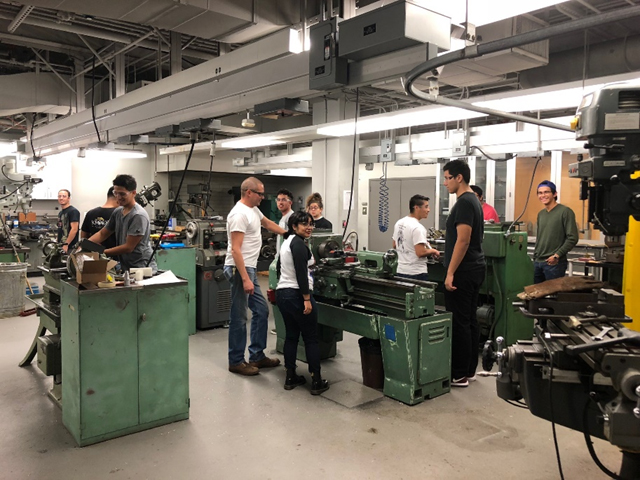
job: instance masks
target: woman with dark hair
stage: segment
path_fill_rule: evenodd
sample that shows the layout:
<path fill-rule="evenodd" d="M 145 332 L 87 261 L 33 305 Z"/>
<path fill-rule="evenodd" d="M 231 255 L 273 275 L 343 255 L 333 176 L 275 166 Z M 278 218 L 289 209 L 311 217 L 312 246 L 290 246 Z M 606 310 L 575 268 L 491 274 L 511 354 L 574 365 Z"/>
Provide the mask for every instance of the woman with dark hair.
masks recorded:
<path fill-rule="evenodd" d="M 313 218 L 315 224 L 315 228 L 322 229 L 332 230 L 332 224 L 330 221 L 323 217 L 323 203 L 321 195 L 318 193 L 313 193 L 306 199 L 306 210 L 310 213 Z"/>
<path fill-rule="evenodd" d="M 328 382 L 322 379 L 320 371 L 320 355 L 317 328 L 317 305 L 312 295 L 313 281 L 308 268 L 315 262 L 311 253 L 304 240 L 310 237 L 314 227 L 313 217 L 308 212 L 294 212 L 288 222 L 288 232 L 284 235 L 285 239 L 281 246 L 277 266 L 279 280 L 276 289 L 276 303 L 282 315 L 286 330 L 286 336 L 284 346 L 284 355 L 286 374 L 284 389 L 289 390 L 306 383 L 305 378 L 296 374 L 296 359 L 298 342 L 301 334 L 304 342 L 309 371 L 312 377 L 311 394 L 318 395 L 329 388 Z"/>

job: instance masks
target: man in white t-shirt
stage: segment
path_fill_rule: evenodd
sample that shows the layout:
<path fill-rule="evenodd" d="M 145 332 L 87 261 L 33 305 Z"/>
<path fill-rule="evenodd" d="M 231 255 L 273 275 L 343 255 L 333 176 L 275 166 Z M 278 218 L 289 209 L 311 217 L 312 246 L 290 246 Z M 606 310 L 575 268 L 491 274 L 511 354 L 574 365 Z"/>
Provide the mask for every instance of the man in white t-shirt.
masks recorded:
<path fill-rule="evenodd" d="M 430 211 L 429 198 L 421 195 L 414 195 L 410 200 L 410 214 L 396 222 L 393 235 L 393 247 L 398 254 L 397 276 L 428 281 L 427 256 L 439 257 L 439 251 L 430 247 L 428 242 L 426 229 L 419 221 L 427 218 Z"/>
<path fill-rule="evenodd" d="M 224 275 L 231 284 L 231 305 L 228 340 L 229 346 L 228 355 L 230 372 L 245 375 L 257 375 L 260 368 L 274 367 L 280 364 L 280 359 L 266 357 L 264 353 L 267 342 L 268 320 L 269 311 L 267 302 L 261 292 L 257 277 L 257 262 L 262 244 L 261 226 L 282 236 L 286 231 L 264 216 L 258 208 L 265 195 L 263 183 L 254 177 L 249 177 L 241 183 L 241 198 L 229 213 L 227 221 L 228 246 L 224 269 Z M 252 313 L 249 352 L 249 364 L 245 360 L 245 351 L 247 339 L 247 307 Z"/>
<path fill-rule="evenodd" d="M 277 205 L 278 210 L 281 212 L 282 216 L 279 222 L 279 226 L 286 231 L 288 230 L 288 221 L 293 213 L 292 206 L 293 200 L 293 196 L 292 192 L 287 189 L 282 188 L 278 191 L 276 199 Z M 279 253 L 281 245 L 283 241 L 283 236 L 279 234 L 276 242 L 277 248 L 277 252 Z"/>

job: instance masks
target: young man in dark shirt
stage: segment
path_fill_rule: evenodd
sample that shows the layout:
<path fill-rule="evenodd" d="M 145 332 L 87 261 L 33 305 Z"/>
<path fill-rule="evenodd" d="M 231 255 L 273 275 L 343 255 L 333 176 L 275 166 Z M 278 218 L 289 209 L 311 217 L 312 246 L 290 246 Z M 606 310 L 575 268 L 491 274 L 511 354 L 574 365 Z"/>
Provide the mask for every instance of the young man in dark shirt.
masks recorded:
<path fill-rule="evenodd" d="M 81 227 L 81 238 L 89 238 L 107 225 L 107 223 L 113 212 L 118 206 L 117 200 L 114 193 L 114 188 L 113 186 L 108 189 L 106 203 L 100 207 L 89 210 L 86 214 Z M 116 246 L 116 239 L 114 234 L 103 241 L 103 246 L 106 248 L 111 248 Z"/>
<path fill-rule="evenodd" d="M 482 245 L 484 223 L 482 205 L 469 185 L 470 177 L 469 165 L 461 160 L 454 160 L 444 165 L 444 184 L 450 194 L 455 194 L 457 199 L 447 219 L 445 241 L 445 266 L 447 270 L 445 282 L 445 308 L 452 313 L 453 330 L 452 335 L 452 362 L 451 387 L 465 387 L 474 380 L 478 361 L 479 331 L 476 312 L 480 287 L 485 278 L 485 261 Z"/>
<path fill-rule="evenodd" d="M 57 239 L 58 243 L 63 243 L 62 249 L 65 253 L 76 245 L 78 240 L 78 233 L 80 217 L 80 212 L 70 204 L 70 191 L 66 189 L 63 189 L 58 192 L 58 202 L 61 207 L 61 209 L 58 215 L 58 235 Z"/>

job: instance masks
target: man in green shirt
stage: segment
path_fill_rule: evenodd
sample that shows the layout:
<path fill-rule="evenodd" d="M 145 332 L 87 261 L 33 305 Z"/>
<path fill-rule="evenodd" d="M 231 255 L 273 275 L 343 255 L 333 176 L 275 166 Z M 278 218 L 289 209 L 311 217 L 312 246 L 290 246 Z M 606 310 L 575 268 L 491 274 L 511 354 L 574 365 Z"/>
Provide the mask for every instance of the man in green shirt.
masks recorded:
<path fill-rule="evenodd" d="M 537 226 L 536 243 L 534 255 L 534 283 L 540 283 L 547 280 L 564 277 L 567 266 L 567 253 L 578 243 L 578 231 L 574 212 L 569 208 L 557 202 L 557 193 L 555 184 L 548 180 L 545 180 L 539 184 L 537 191 L 538 197 L 545 208 L 539 212 L 537 219 Z"/>

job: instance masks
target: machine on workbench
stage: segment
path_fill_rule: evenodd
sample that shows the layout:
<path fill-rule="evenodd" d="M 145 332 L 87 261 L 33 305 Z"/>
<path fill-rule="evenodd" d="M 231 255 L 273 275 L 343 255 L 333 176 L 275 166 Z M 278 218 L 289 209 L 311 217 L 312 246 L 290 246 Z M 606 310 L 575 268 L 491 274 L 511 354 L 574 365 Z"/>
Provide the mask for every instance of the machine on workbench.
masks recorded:
<path fill-rule="evenodd" d="M 483 354 L 483 365 L 488 371 L 494 362 L 498 362 L 497 393 L 501 398 L 511 401 L 523 399 L 533 414 L 584 433 L 588 450 L 598 466 L 611 478 L 640 479 L 640 356 L 640 333 L 625 328 L 622 323 L 632 320 L 625 316 L 625 298 L 619 293 L 603 288 L 584 292 L 562 292 L 545 296 L 532 294 L 525 296 L 521 311 L 535 320 L 535 338 L 504 348 L 502 339 L 497 338 L 497 352 L 489 345 Z M 629 216 L 640 221 L 640 180 L 632 174 L 640 169 L 640 88 L 620 84 L 608 86 L 583 98 L 575 122 L 577 139 L 586 140 L 591 158 L 570 166 L 570 175 L 582 179 L 581 199 L 588 199 L 590 222 L 608 237 L 622 237 L 629 229 Z M 618 475 L 610 471 L 599 461 L 589 436 L 605 439 L 622 450 L 622 465 Z"/>
<path fill-rule="evenodd" d="M 394 277 L 397 264 L 397 256 L 394 250 L 384 253 L 366 251 L 345 253 L 342 249 L 342 238 L 338 235 L 321 233 L 310 236 L 309 244 L 316 263 L 314 271 L 314 297 L 318 304 L 318 322 L 320 327 L 321 351 L 324 357 L 335 355 L 335 342 L 342 338 L 342 330 L 380 341 L 384 372 L 384 394 L 407 404 L 412 405 L 448 392 L 450 388 L 451 330 L 451 314 L 435 308 L 434 284 L 427 282 L 409 282 Z M 280 350 L 284 342 L 284 326 L 278 307 L 274 305 L 278 336 L 277 345 Z M 276 261 L 270 267 L 269 287 L 273 290 L 277 285 Z M 273 304 L 275 295 L 269 294 Z"/>

